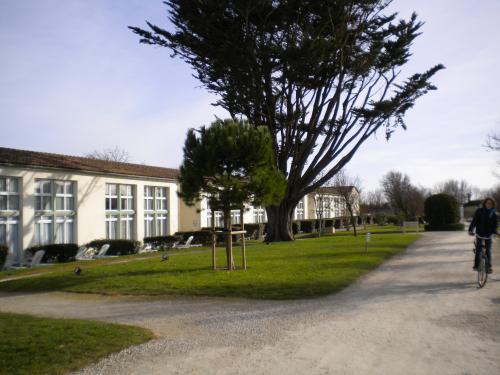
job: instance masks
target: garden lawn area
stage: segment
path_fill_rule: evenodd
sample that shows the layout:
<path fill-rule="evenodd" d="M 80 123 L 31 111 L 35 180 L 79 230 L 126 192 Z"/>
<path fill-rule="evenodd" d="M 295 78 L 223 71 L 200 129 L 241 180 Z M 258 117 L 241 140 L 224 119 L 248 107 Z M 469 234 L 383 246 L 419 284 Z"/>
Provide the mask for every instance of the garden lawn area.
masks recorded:
<path fill-rule="evenodd" d="M 318 238 L 302 239 L 291 242 L 281 242 L 268 245 L 262 243 L 250 245 L 247 249 L 247 271 L 239 270 L 231 272 L 223 270 L 215 271 L 211 269 L 211 256 L 210 251 L 192 253 L 170 257 L 168 262 L 161 261 L 161 254 L 147 259 L 140 259 L 126 263 L 87 267 L 83 264 L 81 276 L 74 275 L 69 269 L 58 270 L 51 273 L 23 279 L 0 282 L 0 291 L 24 292 L 59 291 L 112 294 L 151 295 L 184 295 L 238 297 L 258 299 L 290 299 L 316 297 L 339 291 L 391 256 L 402 251 L 419 237 L 415 234 L 374 234 L 369 246 L 367 255 L 364 249 L 364 236 L 330 236 Z M 225 265 L 225 253 L 223 249 L 218 249 L 217 254 L 219 267 Z M 240 248 L 234 247 L 235 265 L 241 265 Z"/>
<path fill-rule="evenodd" d="M 139 344 L 151 339 L 155 336 L 149 331 L 142 328 L 122 325 L 81 320 L 57 319 L 40 318 L 27 315 L 0 313 L 0 374 L 13 375 L 30 374 L 63 374 L 86 366 L 97 361 L 101 358 L 130 346 Z"/>

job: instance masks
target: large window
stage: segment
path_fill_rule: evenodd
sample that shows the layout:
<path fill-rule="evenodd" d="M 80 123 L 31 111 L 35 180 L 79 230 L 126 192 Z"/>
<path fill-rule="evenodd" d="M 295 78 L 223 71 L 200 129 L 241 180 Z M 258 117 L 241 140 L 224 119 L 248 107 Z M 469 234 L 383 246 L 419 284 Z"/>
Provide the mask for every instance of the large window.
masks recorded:
<path fill-rule="evenodd" d="M 42 245 L 54 243 L 75 243 L 74 227 L 75 217 L 75 201 L 74 192 L 75 186 L 74 182 L 69 181 L 49 180 L 35 180 L 35 241 L 38 245 Z"/>
<path fill-rule="evenodd" d="M 20 216 L 19 212 L 20 208 L 20 186 L 19 179 L 14 177 L 8 177 L 0 176 L 0 244 L 8 246 L 10 253 L 15 255 L 15 261 L 16 263 L 21 261 L 22 253 L 19 244 L 19 226 Z"/>
<path fill-rule="evenodd" d="M 261 207 L 255 207 L 253 210 L 254 223 L 263 223 L 267 222 L 267 215 L 265 209 Z"/>
<path fill-rule="evenodd" d="M 241 217 L 240 210 L 231 210 L 231 223 L 234 224 L 241 224 Z"/>
<path fill-rule="evenodd" d="M 5 177 L 0 177 L 0 211 L 19 211 L 19 184 L 17 178 Z"/>
<path fill-rule="evenodd" d="M 215 227 L 220 228 L 224 227 L 223 212 L 221 211 L 215 211 Z M 211 209 L 207 209 L 207 227 L 210 228 L 212 227 L 212 211 Z"/>
<path fill-rule="evenodd" d="M 134 190 L 132 185 L 116 184 L 106 184 L 105 197 L 105 204 L 106 216 L 105 220 L 106 234 L 106 238 L 111 239 L 135 239 L 134 228 L 135 209 L 134 206 Z"/>
<path fill-rule="evenodd" d="M 144 186 L 144 208 L 145 212 L 144 219 L 144 232 L 146 237 L 167 235 L 168 231 L 168 210 L 167 187 Z"/>
<path fill-rule="evenodd" d="M 296 220 L 301 220 L 305 219 L 304 210 L 304 199 L 301 199 L 297 205 L 295 211 L 295 216 Z"/>

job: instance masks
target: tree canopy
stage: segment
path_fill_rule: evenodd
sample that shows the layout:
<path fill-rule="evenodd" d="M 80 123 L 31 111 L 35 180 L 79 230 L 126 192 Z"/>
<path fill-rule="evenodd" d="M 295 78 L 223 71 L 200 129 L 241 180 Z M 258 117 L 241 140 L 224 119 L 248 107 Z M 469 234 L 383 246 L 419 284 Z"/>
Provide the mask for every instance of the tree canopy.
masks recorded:
<path fill-rule="evenodd" d="M 287 177 L 287 187 L 283 201 L 278 205 L 267 207 L 270 239 L 292 239 L 290 220 L 295 206 L 303 196 L 321 186 L 330 179 L 348 163 L 364 142 L 379 130 L 383 130 L 388 139 L 397 128 L 406 128 L 404 116 L 420 96 L 435 88 L 429 79 L 444 66 L 436 65 L 424 72 L 414 74 L 405 79 L 401 77 L 402 68 L 411 56 L 410 47 L 420 32 L 423 23 L 413 14 L 408 20 L 398 19 L 397 13 L 387 13 L 390 0 L 237 0 L 208 0 L 201 2 L 186 0 L 166 0 L 171 26 L 167 29 L 148 22 L 147 28 L 131 27 L 142 43 L 166 47 L 193 67 L 196 78 L 219 98 L 215 104 L 227 110 L 234 119 L 243 116 L 253 124 L 267 126 L 271 135 L 276 166 Z"/>
<path fill-rule="evenodd" d="M 187 204 L 192 205 L 205 195 L 212 210 L 224 210 L 226 215 L 231 209 L 242 209 L 244 204 L 261 205 L 279 204 L 283 196 L 285 185 L 284 178 L 275 166 L 271 137 L 266 127 L 255 127 L 244 121 L 222 120 L 217 120 L 209 127 L 202 126 L 199 130 L 189 129 L 184 146 L 184 157 L 180 172 L 180 196 Z"/>

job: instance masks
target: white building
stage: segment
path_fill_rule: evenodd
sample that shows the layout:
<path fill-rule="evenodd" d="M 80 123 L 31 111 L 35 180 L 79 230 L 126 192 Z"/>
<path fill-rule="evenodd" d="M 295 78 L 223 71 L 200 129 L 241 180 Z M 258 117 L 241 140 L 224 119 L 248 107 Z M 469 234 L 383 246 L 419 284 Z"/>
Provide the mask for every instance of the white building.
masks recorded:
<path fill-rule="evenodd" d="M 144 237 L 170 235 L 178 231 L 189 231 L 211 226 L 211 211 L 204 200 L 193 207 L 188 207 L 178 197 L 178 170 L 137 164 L 112 162 L 80 157 L 5 148 L 0 148 L 0 244 L 7 244 L 11 253 L 15 254 L 19 262 L 22 258 L 23 250 L 32 246 L 54 243 L 69 243 L 84 244 L 96 239 L 131 239 L 142 241 Z M 295 208 L 294 220 L 313 219 L 317 218 L 313 193 L 303 198 Z M 328 190 L 328 195 L 334 203 L 324 213 L 323 218 L 346 217 L 345 204 L 335 190 Z M 264 223 L 268 221 L 264 207 L 247 207 L 244 213 L 244 223 Z M 216 226 L 223 227 L 223 212 L 215 212 Z M 231 215 L 233 224 L 241 223 L 240 211 L 233 211 Z"/>
<path fill-rule="evenodd" d="M 21 259 L 23 248 L 50 243 L 86 243 L 99 238 L 141 240 L 146 236 L 173 234 L 178 231 L 179 206 L 177 194 L 177 170 L 134 164 L 112 162 L 85 158 L 4 148 L 0 148 L 0 242 L 8 245 L 11 252 Z"/>

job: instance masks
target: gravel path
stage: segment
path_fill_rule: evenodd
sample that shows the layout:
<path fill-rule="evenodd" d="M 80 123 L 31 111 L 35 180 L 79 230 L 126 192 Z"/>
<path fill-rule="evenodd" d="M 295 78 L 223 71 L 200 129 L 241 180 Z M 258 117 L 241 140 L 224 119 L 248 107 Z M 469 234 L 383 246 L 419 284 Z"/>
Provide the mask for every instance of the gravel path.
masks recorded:
<path fill-rule="evenodd" d="M 403 254 L 395 257 L 341 293 L 323 298 L 288 302 L 203 298 L 166 298 L 113 297 L 56 293 L 26 295 L 0 294 L 0 311 L 22 312 L 47 316 L 85 318 L 139 325 L 153 330 L 160 338 L 113 355 L 88 368 L 81 370 L 80 374 L 391 374 L 500 374 L 500 278 L 494 273 L 485 288 L 479 291 L 475 285 L 475 275 L 472 271 L 472 238 L 460 233 L 427 233 Z M 500 254 L 496 247 L 494 267 L 500 272 Z"/>

